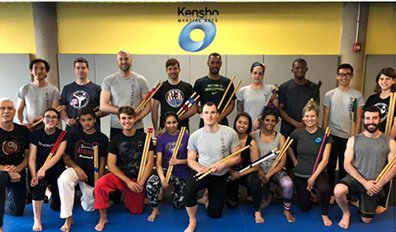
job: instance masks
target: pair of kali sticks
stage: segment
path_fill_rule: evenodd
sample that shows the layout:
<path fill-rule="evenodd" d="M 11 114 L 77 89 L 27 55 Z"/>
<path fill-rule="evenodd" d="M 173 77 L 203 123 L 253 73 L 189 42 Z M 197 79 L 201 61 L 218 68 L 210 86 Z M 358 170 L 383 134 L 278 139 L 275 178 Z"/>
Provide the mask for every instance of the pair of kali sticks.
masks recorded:
<path fill-rule="evenodd" d="M 231 154 L 217 162 L 209 167 L 207 171 L 203 173 L 198 173 L 194 175 L 194 178 L 198 181 L 202 179 L 208 175 L 214 172 L 214 167 L 221 163 L 222 163 L 228 160 L 237 156 L 243 151 L 249 148 L 250 148 L 251 145 L 248 145 Z"/>
<path fill-rule="evenodd" d="M 375 180 L 377 182 L 383 179 L 385 175 L 389 172 L 396 163 L 396 153 L 395 153 L 392 158 L 383 169 L 380 173 Z"/>
<path fill-rule="evenodd" d="M 41 119 L 37 121 L 33 124 L 32 124 L 31 128 L 33 128 L 40 124 L 42 121 L 43 123 L 43 118 L 41 118 Z M 58 106 L 56 109 L 57 112 L 61 112 L 62 110 L 62 106 Z"/>
<path fill-rule="evenodd" d="M 147 93 L 145 97 L 137 107 L 135 110 L 138 113 L 140 113 L 151 100 L 152 98 L 162 85 L 162 82 L 160 82 L 148 93 Z"/>
<path fill-rule="evenodd" d="M 396 102 L 396 93 L 392 93 L 390 96 L 389 104 L 388 109 L 387 119 L 385 129 L 385 134 L 390 135 L 393 123 L 396 123 L 394 122 L 393 121 L 394 117 L 394 113 Z"/>
<path fill-rule="evenodd" d="M 189 110 L 190 110 L 192 106 L 196 103 L 200 96 L 195 92 L 186 100 L 186 101 L 182 106 L 176 113 L 179 119 L 184 113 L 185 113 Z M 164 128 L 161 129 L 160 134 L 163 134 L 166 130 L 165 126 Z"/>
<path fill-rule="evenodd" d="M 177 139 L 176 144 L 173 151 L 171 158 L 176 158 L 182 142 L 184 134 L 185 134 L 186 128 L 187 127 L 182 127 L 179 133 L 179 135 Z M 166 181 L 168 184 L 173 170 L 173 165 L 169 165 L 168 168 L 166 175 Z"/>
<path fill-rule="evenodd" d="M 148 157 L 148 155 L 151 139 L 153 131 L 153 128 L 148 128 L 148 130 L 146 136 L 143 150 L 142 154 L 141 161 L 139 169 L 137 181 L 140 181 L 144 173 Z"/>
<path fill-rule="evenodd" d="M 43 166 L 50 161 L 50 160 L 56 152 L 63 139 L 67 132 L 62 130 L 54 145 L 51 150 L 46 159 Z"/>
<path fill-rule="evenodd" d="M 241 80 L 239 80 L 237 84 L 227 101 L 223 108 L 224 109 L 220 112 L 221 107 L 225 99 L 228 92 L 233 84 L 234 81 L 236 76 L 234 75 L 228 85 L 217 107 L 220 113 L 222 113 L 227 108 L 230 103 L 236 92 L 239 88 L 241 84 Z"/>
<path fill-rule="evenodd" d="M 314 174 L 317 168 L 319 163 L 322 158 L 325 147 L 327 142 L 327 138 L 329 137 L 331 129 L 328 126 L 325 130 L 325 132 L 322 138 L 321 144 L 317 155 L 316 161 L 313 168 L 312 172 L 312 176 Z"/>

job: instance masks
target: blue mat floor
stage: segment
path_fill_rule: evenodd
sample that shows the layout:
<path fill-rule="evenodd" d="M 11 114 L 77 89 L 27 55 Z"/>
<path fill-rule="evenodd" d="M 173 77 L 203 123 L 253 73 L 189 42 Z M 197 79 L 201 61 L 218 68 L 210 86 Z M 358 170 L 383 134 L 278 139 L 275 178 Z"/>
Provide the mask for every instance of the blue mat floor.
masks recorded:
<path fill-rule="evenodd" d="M 330 227 L 323 226 L 318 205 L 314 206 L 311 211 L 304 213 L 295 205 L 292 207 L 292 211 L 296 218 L 296 222 L 292 223 L 288 223 L 285 219 L 282 213 L 282 206 L 279 204 L 273 204 L 268 208 L 262 210 L 265 221 L 263 224 L 255 224 L 254 218 L 253 206 L 244 204 L 235 209 L 224 209 L 222 218 L 218 219 L 213 219 L 208 217 L 203 206 L 199 206 L 197 218 L 197 232 L 213 232 L 226 231 L 251 232 L 258 231 L 262 232 L 279 231 L 299 231 L 303 232 L 332 231 L 346 231 L 371 232 L 375 231 L 382 232 L 396 232 L 396 207 L 391 207 L 384 213 L 375 217 L 374 221 L 370 224 L 364 224 L 360 221 L 356 208 L 351 206 L 351 219 L 350 228 L 347 230 L 340 229 L 337 224 L 341 217 L 341 211 L 337 205 L 330 206 L 329 216 L 334 224 Z M 143 214 L 139 215 L 131 215 L 122 204 L 112 206 L 108 210 L 108 223 L 105 231 L 183 231 L 188 223 L 188 217 L 185 209 L 175 209 L 169 204 L 160 204 L 160 213 L 155 222 L 148 222 L 147 218 L 152 208 L 146 204 Z M 22 232 L 31 231 L 33 220 L 32 204 L 27 204 L 23 217 L 15 217 L 5 214 L 3 227 L 5 232 Z M 93 231 L 99 217 L 99 212 L 84 212 L 80 206 L 76 206 L 74 210 L 74 223 L 71 231 Z M 60 231 L 59 229 L 63 224 L 64 220 L 59 218 L 59 212 L 52 211 L 46 203 L 43 208 L 43 222 L 44 231 Z"/>

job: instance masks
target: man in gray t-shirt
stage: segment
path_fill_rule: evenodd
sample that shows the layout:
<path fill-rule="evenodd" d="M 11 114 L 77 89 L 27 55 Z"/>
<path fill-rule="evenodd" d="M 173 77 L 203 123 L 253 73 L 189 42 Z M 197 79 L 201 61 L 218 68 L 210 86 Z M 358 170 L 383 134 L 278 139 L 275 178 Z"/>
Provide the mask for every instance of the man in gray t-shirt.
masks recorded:
<path fill-rule="evenodd" d="M 185 191 L 185 203 L 187 212 L 189 216 L 189 224 L 185 231 L 194 231 L 196 226 L 197 198 L 198 191 L 204 188 L 208 188 L 208 201 L 206 205 L 208 215 L 214 218 L 221 217 L 223 206 L 225 199 L 226 193 L 227 173 L 230 167 L 236 164 L 240 161 L 240 155 L 236 156 L 218 164 L 215 163 L 240 149 L 239 140 L 235 131 L 229 127 L 218 124 L 219 112 L 213 102 L 208 102 L 203 105 L 201 116 L 204 122 L 204 127 L 194 132 L 190 137 L 188 144 L 188 154 L 187 161 L 189 166 L 195 173 L 198 172 L 199 174 L 206 173 L 212 166 L 213 172 L 200 180 L 195 180 L 192 175 L 187 181 Z"/>
<path fill-rule="evenodd" d="M 122 131 L 122 129 L 117 116 L 118 109 L 122 106 L 131 106 L 135 109 L 144 99 L 144 98 L 149 91 L 148 84 L 146 78 L 139 74 L 131 71 L 132 57 L 128 51 L 122 50 L 117 53 L 117 64 L 119 68 L 119 72 L 110 75 L 105 78 L 102 84 L 102 89 L 100 97 L 100 110 L 111 114 L 111 128 L 110 137 L 112 137 L 116 134 Z M 151 111 L 151 101 L 149 101 L 140 113 L 135 116 L 136 122 L 135 128 L 138 129 L 143 130 L 143 123 L 142 119 Z"/>
<path fill-rule="evenodd" d="M 381 197 L 384 193 L 382 189 L 384 185 L 390 181 L 394 177 L 396 169 L 396 165 L 393 165 L 384 175 L 382 179 L 376 180 L 386 163 L 391 161 L 396 154 L 396 142 L 380 131 L 379 127 L 381 115 L 380 109 L 374 106 L 370 106 L 365 109 L 363 115 L 363 124 L 366 131 L 350 138 L 347 143 L 347 147 L 345 153 L 344 167 L 348 174 L 340 183 L 335 186 L 334 195 L 337 202 L 343 213 L 339 226 L 344 229 L 349 228 L 350 218 L 350 212 L 348 206 L 347 196 L 353 199 L 359 199 L 359 211 L 361 219 L 364 223 L 370 223 L 376 213 L 376 208 L 380 201 Z"/>
<path fill-rule="evenodd" d="M 60 92 L 55 86 L 50 84 L 46 80 L 47 75 L 50 69 L 48 62 L 42 59 L 35 59 L 30 62 L 29 66 L 32 75 L 34 79 L 32 82 L 21 87 L 17 93 L 18 100 L 17 107 L 17 116 L 19 123 L 24 124 L 29 128 L 37 121 L 41 119 L 46 109 L 51 108 L 57 108 L 60 104 Z M 25 107 L 26 109 L 25 117 L 23 116 Z"/>

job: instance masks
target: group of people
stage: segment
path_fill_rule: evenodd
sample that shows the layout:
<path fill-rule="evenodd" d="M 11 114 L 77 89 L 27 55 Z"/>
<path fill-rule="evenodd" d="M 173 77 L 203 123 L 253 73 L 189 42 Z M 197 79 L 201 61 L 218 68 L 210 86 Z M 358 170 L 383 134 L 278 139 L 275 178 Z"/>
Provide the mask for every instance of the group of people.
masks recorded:
<path fill-rule="evenodd" d="M 81 206 L 86 211 L 98 210 L 100 219 L 94 229 L 102 232 L 108 222 L 106 209 L 123 194 L 126 208 L 133 214 L 143 213 L 145 198 L 153 208 L 147 221 L 154 221 L 159 215 L 159 201 L 171 184 L 173 207 L 186 209 L 190 221 L 185 231 L 190 232 L 196 230 L 198 201 L 204 203 L 209 217 L 220 218 L 224 207 L 235 208 L 239 205 L 239 185 L 245 186 L 253 202 L 255 223 L 263 223 L 262 208 L 268 207 L 275 195 L 272 185 L 280 185 L 284 218 L 290 223 L 296 220 L 291 210 L 294 196 L 303 212 L 311 209 L 313 196 L 319 195 L 322 221 L 326 227 L 333 224 L 328 215 L 329 205 L 335 200 L 343 212 L 339 227 L 347 229 L 350 221 L 349 200 L 358 207 L 363 222 L 369 223 L 376 214 L 386 210 L 391 181 L 396 170 L 393 166 L 380 180 L 375 181 L 384 166 L 394 158 L 396 151 L 396 122 L 385 132 L 391 96 L 395 90 L 396 78 L 394 68 L 384 68 L 378 73 L 376 93 L 364 101 L 363 95 L 349 85 L 353 75 L 353 67 L 347 63 L 338 66 L 336 76 L 338 87 L 325 93 L 322 127 L 319 127 L 320 86 L 306 79 L 307 62 L 300 58 L 292 61 L 293 78 L 279 86 L 264 83 L 265 66 L 259 62 L 252 63 L 251 71 L 251 84 L 240 89 L 233 96 L 234 86 L 230 79 L 220 75 L 222 56 L 217 53 L 209 54 L 207 62 L 209 73 L 192 84 L 180 80 L 181 65 L 175 58 L 168 59 L 165 66 L 168 77 L 155 93 L 149 89 L 146 78 L 131 70 L 132 56 L 128 51 L 122 50 L 117 54 L 118 72 L 107 76 L 100 87 L 88 79 L 89 63 L 83 58 L 77 58 L 73 63 L 76 80 L 63 88 L 62 93 L 45 79 L 50 68 L 47 60 L 34 59 L 29 65 L 34 81 L 19 89 L 17 106 L 9 99 L 0 99 L 0 141 L 2 145 L 0 152 L 0 232 L 2 230 L 4 212 L 22 216 L 27 198 L 32 200 L 34 218 L 33 231 L 43 231 L 41 212 L 46 195 L 50 189 L 49 208 L 60 212 L 60 217 L 65 219 L 61 231 L 70 231 L 73 223 L 72 212 L 77 184 L 81 192 Z M 157 139 L 155 145 L 144 130 L 142 119 L 151 111 L 154 135 Z M 100 130 L 100 117 L 111 115 L 110 141 Z M 200 129 L 190 133 L 189 118 L 197 113 L 201 116 Z M 237 104 L 237 115 L 231 129 L 227 117 L 234 109 Z M 58 129 L 61 119 L 66 123 L 66 130 Z M 275 129 L 281 118 L 280 133 Z M 204 189 L 203 196 L 198 200 L 198 193 Z M 15 114 L 19 123 L 14 122 Z M 395 113 L 389 117 L 396 118 Z"/>

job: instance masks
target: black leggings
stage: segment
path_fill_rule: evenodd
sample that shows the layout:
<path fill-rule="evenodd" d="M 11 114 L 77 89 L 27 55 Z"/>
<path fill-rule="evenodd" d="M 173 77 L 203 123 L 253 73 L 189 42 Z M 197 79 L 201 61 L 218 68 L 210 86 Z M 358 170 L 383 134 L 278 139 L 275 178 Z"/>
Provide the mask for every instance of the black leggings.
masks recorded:
<path fill-rule="evenodd" d="M 252 195 L 254 203 L 255 211 L 260 211 L 260 207 L 262 199 L 263 194 L 263 189 L 261 186 L 261 182 L 258 176 L 257 172 L 253 172 L 246 175 L 245 175 L 236 180 L 230 181 L 227 184 L 227 190 L 226 197 L 227 195 L 227 200 L 231 200 L 232 204 L 228 204 L 226 205 L 230 208 L 235 208 L 238 206 L 239 198 L 239 186 L 240 184 L 246 187 L 251 190 Z M 268 188 L 268 185 L 265 186 Z"/>
<path fill-rule="evenodd" d="M 197 199 L 198 191 L 207 187 L 208 191 L 208 199 L 209 203 L 207 209 L 207 213 L 210 217 L 215 218 L 220 218 L 222 214 L 226 193 L 226 184 L 228 173 L 221 176 L 208 175 L 202 179 L 197 181 L 192 175 L 187 180 L 184 192 L 185 199 L 185 203 L 186 207 L 193 207 L 197 205 Z"/>
<path fill-rule="evenodd" d="M 50 186 L 51 194 L 51 198 L 49 199 L 50 207 L 52 210 L 56 211 L 60 211 L 60 200 L 58 187 L 57 182 L 57 180 L 60 175 L 61 174 L 50 173 L 46 173 L 45 177 L 39 181 L 37 185 L 33 187 L 32 188 L 31 193 L 32 191 L 32 200 L 36 201 L 40 201 L 45 199 L 45 193 L 47 186 Z"/>
<path fill-rule="evenodd" d="M 329 178 L 329 188 L 332 190 L 334 189 L 336 181 L 335 174 L 335 170 L 337 166 L 337 158 L 338 160 L 338 166 L 339 170 L 338 175 L 338 180 L 339 180 L 343 179 L 346 175 L 347 174 L 344 168 L 344 155 L 346 148 L 346 146 L 348 139 L 341 138 L 336 136 L 332 135 L 332 137 L 334 141 L 329 158 L 329 161 L 327 166 L 327 170 Z M 330 192 L 331 195 L 333 195 L 333 191 Z"/>
<path fill-rule="evenodd" d="M 330 192 L 328 179 L 328 175 L 326 172 L 322 172 L 318 177 L 315 182 L 314 186 L 318 189 L 320 193 L 320 197 L 321 213 L 323 215 L 328 215 L 330 195 Z M 307 189 L 307 182 L 308 178 L 306 178 L 295 176 L 294 181 L 296 187 L 297 193 L 298 202 L 300 207 L 303 212 L 309 211 L 312 205 L 312 203 L 310 199 L 310 193 Z"/>

